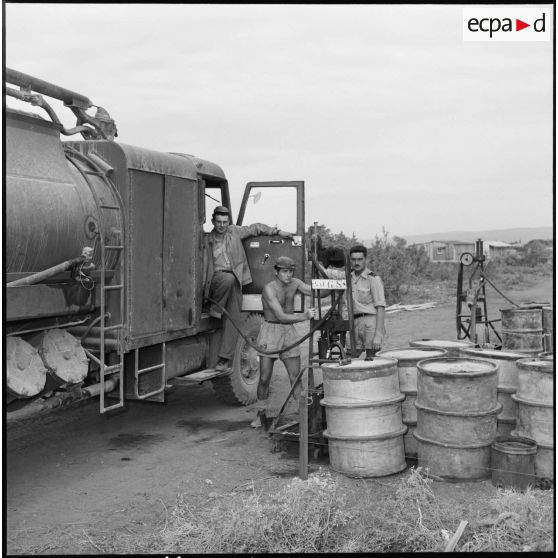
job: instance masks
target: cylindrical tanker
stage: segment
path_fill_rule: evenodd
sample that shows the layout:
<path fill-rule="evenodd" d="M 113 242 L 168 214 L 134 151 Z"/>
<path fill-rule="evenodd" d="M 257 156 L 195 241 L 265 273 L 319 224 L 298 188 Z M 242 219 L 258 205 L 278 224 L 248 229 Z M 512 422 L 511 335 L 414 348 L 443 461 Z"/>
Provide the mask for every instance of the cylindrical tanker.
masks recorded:
<path fill-rule="evenodd" d="M 94 168 L 85 161 L 80 172 L 67 155 L 59 138 L 60 126 L 39 117 L 13 111 L 6 111 L 6 201 L 5 205 L 6 273 L 36 273 L 77 257 L 86 245 L 95 248 L 94 263 L 100 267 L 100 252 L 95 243 L 99 233 L 104 235 L 105 242 L 120 239 L 121 217 L 118 211 L 103 211 L 99 205 L 118 206 L 106 178 L 96 175 Z M 112 254 L 106 261 L 110 269 L 116 262 L 117 254 Z"/>

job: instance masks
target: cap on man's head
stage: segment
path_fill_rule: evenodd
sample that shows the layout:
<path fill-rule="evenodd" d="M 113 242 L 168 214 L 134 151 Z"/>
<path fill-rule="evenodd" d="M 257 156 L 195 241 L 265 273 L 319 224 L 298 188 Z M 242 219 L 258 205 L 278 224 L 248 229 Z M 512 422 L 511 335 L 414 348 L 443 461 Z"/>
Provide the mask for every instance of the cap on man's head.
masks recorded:
<path fill-rule="evenodd" d="M 224 206 L 218 206 L 214 209 L 213 213 L 213 217 L 215 217 L 217 215 L 224 215 L 229 216 L 230 213 L 228 208 Z"/>
<path fill-rule="evenodd" d="M 282 256 L 277 258 L 274 267 L 277 269 L 289 269 L 294 270 L 296 266 L 295 261 L 289 257 L 285 256 Z"/>

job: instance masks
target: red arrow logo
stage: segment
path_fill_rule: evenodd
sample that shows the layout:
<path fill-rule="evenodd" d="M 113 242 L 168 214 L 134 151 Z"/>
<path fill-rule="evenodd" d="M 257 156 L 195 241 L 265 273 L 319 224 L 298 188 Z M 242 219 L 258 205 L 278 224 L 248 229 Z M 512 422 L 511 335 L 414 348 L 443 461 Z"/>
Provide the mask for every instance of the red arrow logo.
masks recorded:
<path fill-rule="evenodd" d="M 526 23 L 523 21 L 519 19 L 516 19 L 516 31 L 519 31 L 528 27 L 530 27 L 530 24 Z"/>

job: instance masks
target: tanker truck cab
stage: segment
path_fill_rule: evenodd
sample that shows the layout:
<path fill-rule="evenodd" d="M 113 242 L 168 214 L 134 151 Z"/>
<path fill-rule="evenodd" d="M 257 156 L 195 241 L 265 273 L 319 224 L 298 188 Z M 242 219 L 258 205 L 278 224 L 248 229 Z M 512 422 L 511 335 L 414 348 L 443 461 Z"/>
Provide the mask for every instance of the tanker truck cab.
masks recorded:
<path fill-rule="evenodd" d="M 304 280 L 305 265 L 304 240 L 304 181 L 275 181 L 271 182 L 251 182 L 247 184 L 235 224 L 239 226 L 261 223 L 293 233 L 293 239 L 285 239 L 277 236 L 261 235 L 243 239 L 243 245 L 253 282 L 243 287 L 242 322 L 238 325 L 243 333 L 254 343 L 263 321 L 261 294 L 264 286 L 275 278 L 274 263 L 276 258 L 282 255 L 290 256 L 296 263 L 295 277 Z M 232 374 L 219 378 L 214 370 L 217 358 L 222 322 L 209 316 L 209 302 L 204 300 L 200 327 L 216 330 L 210 341 L 210 349 L 206 363 L 207 369 L 186 377 L 185 380 L 212 379 L 213 387 L 220 398 L 227 402 L 248 404 L 257 400 L 257 386 L 259 378 L 259 361 L 256 350 L 239 335 L 232 363 Z M 203 234 L 205 238 L 213 228 L 211 221 L 214 208 L 222 205 L 229 209 L 232 224 L 234 219 L 227 180 L 219 178 L 211 163 L 193 158 L 200 174 L 199 180 L 202 187 L 204 202 L 204 215 Z M 304 299 L 298 295 L 295 302 L 295 312 L 304 312 Z"/>
<path fill-rule="evenodd" d="M 162 402 L 173 381 L 186 384 L 210 379 L 218 396 L 227 402 L 247 404 L 255 401 L 260 368 L 256 350 L 239 335 L 230 375 L 217 377 L 214 370 L 223 322 L 210 316 L 204 302 L 203 254 L 205 237 L 212 228 L 211 217 L 215 205 L 225 205 L 233 216 L 228 180 L 219 165 L 190 155 L 162 152 L 116 142 L 116 125 L 107 112 L 99 108 L 94 116 L 85 112 L 95 105 L 85 96 L 6 67 L 6 82 L 22 88 L 5 87 L 7 96 L 45 109 L 44 116 L 6 108 L 6 216 L 5 220 L 6 384 L 8 395 L 7 420 L 17 420 L 83 398 L 98 396 L 101 414 L 124 407 L 126 399 Z M 292 240 L 269 235 L 247 238 L 243 241 L 253 281 L 243 289 L 242 323 L 237 325 L 253 343 L 262 323 L 261 290 L 274 276 L 273 262 L 279 255 L 288 255 L 297 262 L 295 275 L 304 281 L 304 182 L 286 182 L 252 182 L 247 185 L 235 225 L 261 223 L 297 234 Z M 41 95 L 64 101 L 77 118 L 77 127 L 66 130 Z M 298 299 L 296 311 L 303 311 L 303 299 Z"/>

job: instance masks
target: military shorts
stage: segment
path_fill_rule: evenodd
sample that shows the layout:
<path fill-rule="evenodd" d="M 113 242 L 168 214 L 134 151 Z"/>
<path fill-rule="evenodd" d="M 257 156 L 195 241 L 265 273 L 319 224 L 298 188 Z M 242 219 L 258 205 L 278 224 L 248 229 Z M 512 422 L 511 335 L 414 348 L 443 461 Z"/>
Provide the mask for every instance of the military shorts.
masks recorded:
<path fill-rule="evenodd" d="M 300 344 L 287 351 L 280 354 L 275 352 L 280 350 L 297 342 L 300 338 L 295 328 L 294 324 L 289 324 L 273 323 L 265 321 L 261 327 L 257 340 L 257 344 L 262 350 L 269 351 L 274 351 L 274 354 L 263 354 L 258 351 L 258 355 L 271 358 L 277 358 L 284 360 L 289 358 L 300 357 Z"/>

